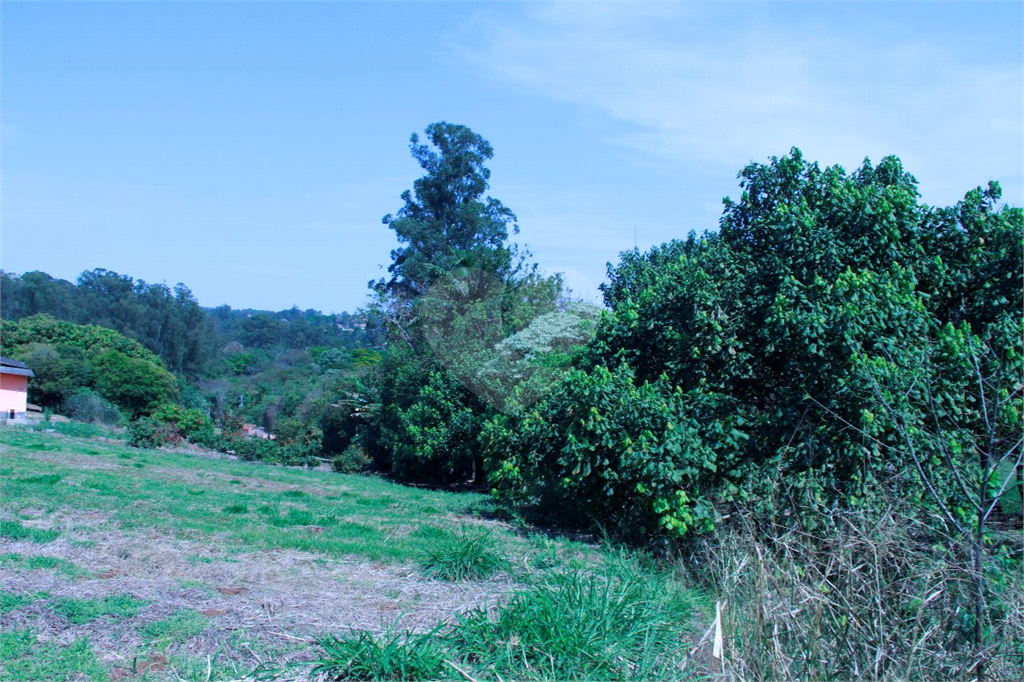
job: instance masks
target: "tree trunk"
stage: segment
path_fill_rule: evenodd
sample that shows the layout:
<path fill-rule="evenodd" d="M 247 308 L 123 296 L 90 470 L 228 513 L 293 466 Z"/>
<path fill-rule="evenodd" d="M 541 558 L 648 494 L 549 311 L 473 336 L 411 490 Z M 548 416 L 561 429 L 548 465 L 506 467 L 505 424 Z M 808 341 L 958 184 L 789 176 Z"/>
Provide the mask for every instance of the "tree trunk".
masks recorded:
<path fill-rule="evenodd" d="M 985 511 L 988 506 L 988 484 L 989 476 L 983 476 L 979 486 L 979 503 L 976 528 L 972 546 L 974 582 L 974 607 L 975 623 L 974 642 L 975 654 L 977 658 L 975 669 L 975 679 L 980 682 L 984 679 L 985 665 L 983 650 L 983 625 L 985 586 L 984 565 L 984 549 Z M 983 467 L 984 473 L 989 471 L 988 467 Z"/>
<path fill-rule="evenodd" d="M 979 681 L 983 680 L 985 671 L 985 663 L 982 651 L 983 637 L 984 591 L 985 582 L 984 575 L 984 549 L 982 540 L 979 534 L 972 545 L 974 581 L 975 601 L 974 606 L 975 624 L 974 643 L 977 659 L 975 669 L 975 679 Z"/>

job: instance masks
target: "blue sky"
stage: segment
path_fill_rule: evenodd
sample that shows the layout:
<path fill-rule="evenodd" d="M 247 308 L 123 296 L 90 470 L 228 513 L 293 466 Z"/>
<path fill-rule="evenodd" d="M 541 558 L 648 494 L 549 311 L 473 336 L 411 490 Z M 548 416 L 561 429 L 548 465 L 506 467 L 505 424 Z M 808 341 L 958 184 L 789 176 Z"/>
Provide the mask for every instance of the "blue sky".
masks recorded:
<path fill-rule="evenodd" d="M 1024 205 L 1024 72 L 1024 7 L 1021 3 L 709 4 L 243 3 L 4 3 L 0 12 L 0 161 L 3 270 L 18 273 L 38 269 L 73 280 L 81 270 L 103 267 L 153 282 L 186 283 L 205 306 L 350 310 L 364 303 L 367 281 L 381 275 L 395 241 L 380 217 L 401 207 L 399 196 L 421 172 L 408 153 L 409 135 L 438 120 L 466 124 L 493 144 L 491 193 L 517 213 L 524 242 L 544 269 L 566 272 L 577 291 L 599 284 L 620 251 L 716 228 L 723 196 L 737 196 L 736 173 L 746 164 L 799 147 L 809 159 L 850 168 L 895 153 L 918 179 L 926 203 L 952 204 L 969 189 L 996 179 L 1008 204 Z"/>

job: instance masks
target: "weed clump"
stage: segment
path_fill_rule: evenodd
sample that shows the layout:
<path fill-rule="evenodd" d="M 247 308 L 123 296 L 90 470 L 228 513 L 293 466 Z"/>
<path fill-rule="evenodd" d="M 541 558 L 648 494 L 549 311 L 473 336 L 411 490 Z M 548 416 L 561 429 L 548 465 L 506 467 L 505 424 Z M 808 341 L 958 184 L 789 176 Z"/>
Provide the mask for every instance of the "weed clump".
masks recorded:
<path fill-rule="evenodd" d="M 16 521 L 10 520 L 0 520 L 0 537 L 12 540 L 27 540 L 32 542 L 41 544 L 53 541 L 59 536 L 59 532 L 52 530 L 42 529 L 27 527 Z"/>
<path fill-rule="evenodd" d="M 53 569 L 70 578 L 85 578 L 91 576 L 91 572 L 69 561 L 55 557 L 47 556 L 25 556 L 15 553 L 0 554 L 0 565 L 10 565 L 30 570 Z"/>
<path fill-rule="evenodd" d="M 481 679 L 515 680 L 582 679 L 684 679 L 686 655 L 695 603 L 693 593 L 683 585 L 674 572 L 623 551 L 607 550 L 602 563 L 593 569 L 547 570 L 523 576 L 527 587 L 502 606 L 472 610 L 449 626 L 440 625 L 426 635 L 390 631 L 379 637 L 361 631 L 323 641 L 324 655 L 315 670 L 329 679 Z"/>
<path fill-rule="evenodd" d="M 496 549 L 496 543 L 489 530 L 484 532 L 469 532 L 463 525 L 456 535 L 443 539 L 435 549 L 427 550 L 426 555 L 421 562 L 422 569 L 430 577 L 444 581 L 478 580 L 485 579 L 507 566 L 507 562 Z"/>
<path fill-rule="evenodd" d="M 316 662 L 311 672 L 317 679 L 382 681 L 431 680 L 447 679 L 451 672 L 445 664 L 447 652 L 435 630 L 425 634 L 414 634 L 407 631 L 397 632 L 389 630 L 378 637 L 366 631 L 360 631 L 339 637 L 331 637 L 323 641 L 324 657 Z"/>
<path fill-rule="evenodd" d="M 5 614 L 9 612 L 17 610 L 26 605 L 36 600 L 49 598 L 49 594 L 45 592 L 41 592 L 33 594 L 25 594 L 6 591 L 0 594 L 0 614 Z"/>
<path fill-rule="evenodd" d="M 100 599 L 78 599 L 66 597 L 54 600 L 52 603 L 54 610 L 62 615 L 70 622 L 74 624 L 84 624 L 102 617 L 108 617 L 116 619 L 130 618 L 136 615 L 139 610 L 149 603 L 129 595 L 110 595 Z"/>
<path fill-rule="evenodd" d="M 161 645 L 173 643 L 183 643 L 192 637 L 204 633 L 209 620 L 201 614 L 190 610 L 183 610 L 175 613 L 167 618 L 149 623 L 143 626 L 140 631 L 144 638 L 153 643 Z"/>
<path fill-rule="evenodd" d="M 40 643 L 31 629 L 0 631 L 0 661 L 2 665 L 0 672 L 4 679 L 32 681 L 79 679 L 86 675 L 88 679 L 99 680 L 107 679 L 106 673 L 87 638 L 78 639 L 66 646 L 54 641 Z"/>
<path fill-rule="evenodd" d="M 690 631 L 695 599 L 672 572 L 624 552 L 608 551 L 599 570 L 540 571 L 528 580 L 528 589 L 517 594 L 494 614 L 483 608 L 464 615 L 450 634 L 450 640 L 467 662 L 482 665 L 506 679 L 663 679 L 679 672 L 685 656 L 684 643 Z"/>

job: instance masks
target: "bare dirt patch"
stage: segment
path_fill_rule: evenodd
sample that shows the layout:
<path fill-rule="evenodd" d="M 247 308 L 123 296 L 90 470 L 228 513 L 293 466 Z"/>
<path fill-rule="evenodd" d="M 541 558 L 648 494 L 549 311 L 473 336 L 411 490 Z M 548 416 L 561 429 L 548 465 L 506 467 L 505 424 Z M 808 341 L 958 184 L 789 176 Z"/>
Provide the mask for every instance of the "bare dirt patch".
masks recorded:
<path fill-rule="evenodd" d="M 272 550 L 237 553 L 220 551 L 214 543 L 189 542 L 153 532 L 142 536 L 98 530 L 76 534 L 76 541 L 60 538 L 44 545 L 0 539 L 0 551 L 25 556 L 49 556 L 67 560 L 91 572 L 87 578 L 69 578 L 57 571 L 6 566 L 0 579 L 0 590 L 24 594 L 48 593 L 51 600 L 41 599 L 0 617 L 3 630 L 31 627 L 41 640 L 67 644 L 87 636 L 100 660 L 128 671 L 141 660 L 154 661 L 153 654 L 184 655 L 202 660 L 221 653 L 243 672 L 262 661 L 259 651 L 287 649 L 290 661 L 303 660 L 316 653 L 310 646 L 314 638 L 355 628 L 379 632 L 396 623 L 399 627 L 424 631 L 464 610 L 497 601 L 513 587 L 504 577 L 481 583 L 444 583 L 427 580 L 412 566 L 396 566 L 359 560 L 336 560 L 305 552 Z M 130 595 L 147 603 L 134 617 L 117 620 L 105 617 L 83 624 L 73 624 L 50 606 L 53 598 L 98 599 L 111 595 Z M 208 621 L 205 630 L 183 641 L 156 643 L 144 635 L 148 625 L 184 612 L 201 613 Z"/>

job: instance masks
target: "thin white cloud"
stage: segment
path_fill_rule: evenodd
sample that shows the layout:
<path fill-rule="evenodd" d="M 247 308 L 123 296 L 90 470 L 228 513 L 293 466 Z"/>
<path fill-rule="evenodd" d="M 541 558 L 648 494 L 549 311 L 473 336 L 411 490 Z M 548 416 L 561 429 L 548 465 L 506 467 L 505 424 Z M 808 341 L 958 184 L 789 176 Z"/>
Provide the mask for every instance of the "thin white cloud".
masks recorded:
<path fill-rule="evenodd" d="M 751 6 L 658 4 L 650 6 L 562 3 L 535 7 L 525 20 L 499 22 L 487 12 L 479 16 L 473 29 L 479 40 L 461 47 L 462 55 L 482 71 L 548 97 L 602 113 L 619 124 L 608 140 L 645 155 L 674 163 L 718 162 L 738 166 L 800 147 L 810 159 L 852 167 L 869 157 L 876 162 L 884 155 L 896 153 L 922 182 L 925 199 L 934 203 L 954 202 L 969 188 L 994 178 L 1003 181 L 1006 201 L 1021 205 L 1022 105 L 1022 63 L 974 64 L 939 41 L 921 34 L 896 43 L 883 37 L 869 39 L 809 21 L 796 26 L 763 13 L 753 19 Z"/>

